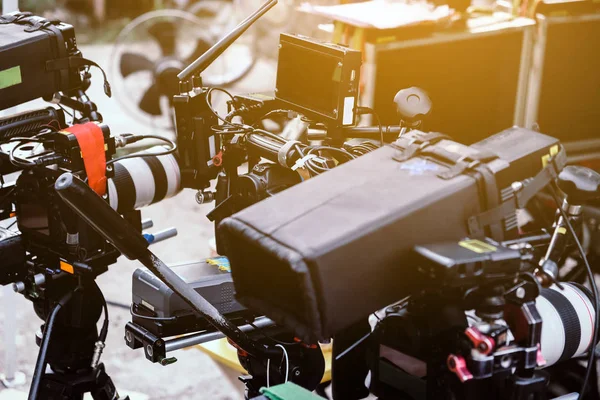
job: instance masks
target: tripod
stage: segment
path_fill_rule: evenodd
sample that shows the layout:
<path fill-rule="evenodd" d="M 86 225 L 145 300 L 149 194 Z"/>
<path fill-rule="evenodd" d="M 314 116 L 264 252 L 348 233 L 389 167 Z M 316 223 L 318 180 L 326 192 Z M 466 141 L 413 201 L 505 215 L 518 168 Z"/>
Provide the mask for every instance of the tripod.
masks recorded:
<path fill-rule="evenodd" d="M 42 297 L 34 302 L 34 308 L 38 316 L 46 321 L 42 328 L 43 335 L 38 335 L 37 342 L 40 347 L 28 400 L 46 399 L 51 400 L 82 400 L 85 393 L 90 393 L 95 400 L 128 400 L 128 397 L 120 398 L 112 381 L 99 361 L 108 329 L 108 311 L 104 297 L 93 278 L 67 276 L 46 286 Z M 104 307 L 105 314 L 104 323 L 99 335 L 96 326 Z"/>

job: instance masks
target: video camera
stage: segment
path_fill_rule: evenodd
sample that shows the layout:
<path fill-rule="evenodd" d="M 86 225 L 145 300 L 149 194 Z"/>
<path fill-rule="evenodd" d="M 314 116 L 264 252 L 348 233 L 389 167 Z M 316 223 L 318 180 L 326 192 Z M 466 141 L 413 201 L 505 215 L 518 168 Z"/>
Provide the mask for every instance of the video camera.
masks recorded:
<path fill-rule="evenodd" d="M 119 156 L 116 149 L 149 137 L 129 134 L 112 136 L 96 106 L 84 93 L 90 84 L 89 67 L 98 64 L 84 58 L 78 48 L 73 27 L 57 21 L 50 21 L 25 12 L 0 16 L 0 109 L 6 109 L 33 99 L 42 98 L 57 105 L 0 118 L 0 219 L 9 223 L 1 230 L 0 251 L 4 258 L 0 272 L 0 284 L 8 285 L 32 302 L 37 315 L 45 321 L 38 343 L 40 348 L 30 392 L 30 399 L 53 398 L 68 392 L 69 398 L 79 398 L 88 391 L 98 398 L 118 399 L 118 394 L 100 359 L 108 331 L 108 310 L 105 299 L 94 280 L 116 262 L 121 253 L 66 205 L 53 187 L 63 173 L 69 173 L 85 181 L 94 196 L 113 207 L 136 232 L 142 232 L 142 223 L 139 208 L 175 194 L 180 190 L 179 168 L 173 155 L 175 143 L 160 137 L 170 146 L 157 146 L 151 150 Z M 73 122 L 67 124 L 63 107 L 73 108 Z M 104 311 L 104 322 L 99 333 L 96 324 Z M 110 96 L 110 87 L 105 77 L 105 93 Z M 48 364 L 52 372 L 45 371 Z M 17 230 L 9 229 L 16 224 Z"/>
<path fill-rule="evenodd" d="M 262 387 L 291 381 L 311 391 L 318 389 L 326 364 L 319 344 L 333 339 L 333 396 L 337 399 L 362 398 L 372 391 L 382 398 L 478 398 L 496 392 L 496 398 L 531 399 L 549 395 L 548 382 L 570 392 L 595 393 L 589 383 L 598 336 L 597 291 L 579 236 L 582 205 L 599 195 L 600 175 L 581 167 L 565 167 L 566 153 L 556 138 L 515 127 L 468 147 L 438 133 L 415 130 L 432 108 L 427 95 L 416 87 L 399 91 L 394 100 L 399 113 L 399 126 L 356 127 L 359 115 L 377 113 L 358 105 L 360 52 L 294 35 L 282 35 L 276 92 L 272 96 L 256 94 L 234 96 L 224 89 L 203 87 L 199 74 L 256 20 L 277 3 L 271 0 L 178 75 L 181 93 L 174 98 L 179 164 L 172 156 L 174 144 L 159 157 L 142 154 L 112 158 L 116 148 L 146 137 L 123 135 L 112 140 L 99 125 L 92 123 L 102 150 L 91 153 L 93 158 L 104 156 L 104 169 L 91 160 L 75 129 L 67 127 L 64 140 L 46 131 L 9 139 L 17 144 L 6 157 L 38 186 L 22 184 L 26 191 L 14 200 L 15 210 L 49 217 L 53 241 L 40 240 L 29 217 L 17 245 L 1 250 L 12 255 L 24 254 L 26 268 L 11 268 L 5 280 L 28 293 L 44 292 L 47 319 L 32 391 L 34 398 L 42 376 L 68 386 L 72 380 L 97 374 L 105 329 L 98 335 L 95 327 L 104 303 L 92 279 L 120 253 L 146 266 L 134 275 L 132 322 L 126 325 L 125 341 L 132 349 L 143 348 L 148 360 L 166 365 L 174 361 L 169 352 L 226 336 L 249 375 L 242 377 L 249 398 L 259 396 Z M 215 222 L 218 253 L 227 256 L 170 268 L 148 249 L 148 240 L 142 236 L 138 208 L 175 192 L 181 187 L 198 189 L 197 202 L 216 202 L 208 217 Z M 73 340 L 62 345 L 60 356 L 78 355 L 80 364 L 46 352 L 57 313 L 86 292 L 93 309 L 84 314 L 94 323 L 67 325 Z M 548 189 L 558 210 L 552 231 L 522 232 L 515 212 Z M 561 282 L 561 275 L 574 248 L 580 251 L 576 268 L 588 271 L 592 292 L 574 283 Z M 575 385 L 561 374 L 565 363 L 587 354 L 588 365 Z M 280 133 L 269 132 L 261 122 L 282 113 L 290 120 Z M 228 95 L 228 115 L 218 115 L 212 104 L 214 92 Z M 50 202 L 33 201 L 31 193 L 40 186 Z M 43 376 L 47 356 L 58 376 Z M 231 268 L 232 274 L 210 271 L 213 263 Z M 126 165 L 133 161 L 144 163 L 146 174 Z M 102 389 L 117 394 L 107 375 Z M 562 325 L 562 337 L 543 333 Z M 29 142 L 41 143 L 43 150 L 24 148 Z M 237 169 L 247 161 L 249 172 L 241 175 Z M 372 372 L 370 387 L 363 386 L 368 370 Z"/>

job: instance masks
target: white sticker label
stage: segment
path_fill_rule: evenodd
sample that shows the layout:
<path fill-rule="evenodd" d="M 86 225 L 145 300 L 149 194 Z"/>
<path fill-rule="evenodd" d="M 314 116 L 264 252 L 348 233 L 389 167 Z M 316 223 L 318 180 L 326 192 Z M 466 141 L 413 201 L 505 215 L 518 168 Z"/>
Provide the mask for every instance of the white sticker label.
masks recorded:
<path fill-rule="evenodd" d="M 354 116 L 355 98 L 353 97 L 346 97 L 344 100 L 344 105 L 342 123 L 344 125 L 352 125 L 354 121 Z"/>

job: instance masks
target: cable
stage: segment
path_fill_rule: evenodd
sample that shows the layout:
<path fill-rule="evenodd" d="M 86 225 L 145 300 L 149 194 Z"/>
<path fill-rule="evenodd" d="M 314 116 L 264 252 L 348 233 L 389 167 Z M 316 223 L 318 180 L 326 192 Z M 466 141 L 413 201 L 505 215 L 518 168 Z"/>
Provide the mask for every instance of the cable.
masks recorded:
<path fill-rule="evenodd" d="M 272 337 L 272 336 L 267 335 L 262 328 L 257 327 L 254 323 L 246 321 L 246 323 L 254 328 L 266 338 L 278 344 L 287 346 L 291 346 L 300 344 L 301 343 L 291 342 L 287 342 L 281 341 Z"/>
<path fill-rule="evenodd" d="M 232 102 L 235 102 L 233 95 L 226 90 L 222 88 L 216 87 L 212 87 L 208 89 L 205 99 L 206 99 L 206 103 L 209 109 L 214 116 L 225 124 L 228 125 L 236 125 L 240 126 L 242 124 L 231 123 L 233 122 L 228 121 L 219 115 L 214 109 L 212 105 L 212 100 L 211 98 L 213 91 L 219 91 L 225 94 L 230 98 Z"/>
<path fill-rule="evenodd" d="M 60 108 L 68 115 L 73 118 L 75 118 L 73 114 L 68 111 L 65 107 L 60 104 L 57 104 L 59 108 Z"/>
<path fill-rule="evenodd" d="M 286 362 L 286 371 L 284 384 L 285 383 L 288 381 L 289 371 L 289 359 L 287 351 L 284 346 L 278 344 L 274 347 L 280 347 L 282 350 L 283 351 Z"/>
<path fill-rule="evenodd" d="M 354 343 L 351 345 L 345 350 L 343 352 L 336 356 L 335 360 L 338 361 L 362 343 L 367 339 L 370 337 L 373 332 L 373 330 L 362 337 Z"/>
<path fill-rule="evenodd" d="M 270 358 L 268 358 L 267 361 L 267 372 L 266 376 L 267 384 L 267 388 L 271 387 L 270 386 Z"/>
<path fill-rule="evenodd" d="M 135 317 L 152 321 L 173 321 L 177 320 L 177 316 L 169 317 L 156 317 L 146 316 L 136 313 L 133 308 L 133 303 L 130 307 L 130 314 Z"/>
<path fill-rule="evenodd" d="M 103 343 L 105 343 L 107 337 L 109 325 L 109 314 L 108 309 L 107 302 L 104 295 L 94 280 L 95 285 L 99 292 L 103 303 L 104 313 L 104 319 L 102 327 L 99 336 L 99 340 Z"/>
<path fill-rule="evenodd" d="M 369 107 L 358 106 L 355 111 L 359 114 L 371 114 L 376 118 L 378 125 L 380 137 L 380 147 L 384 147 L 384 140 L 383 127 L 379 116 L 375 111 L 375 110 Z"/>
<path fill-rule="evenodd" d="M 31 167 L 37 165 L 34 162 L 27 160 L 22 161 L 15 158 L 14 152 L 22 146 L 26 145 L 32 142 L 38 143 L 42 143 L 42 141 L 38 139 L 31 138 L 13 138 L 7 142 L 19 141 L 17 142 L 21 142 L 14 147 L 13 147 L 9 153 L 9 159 L 12 164 L 19 167 L 26 168 Z M 15 139 L 20 139 L 16 141 Z"/>
<path fill-rule="evenodd" d="M 28 398 L 30 400 L 37 400 L 41 381 L 46 369 L 47 364 L 46 359 L 51 336 L 55 321 L 58 314 L 62 307 L 71 299 L 73 292 L 69 292 L 64 295 L 54 307 L 51 312 L 44 326 L 44 333 L 40 344 L 40 348 L 33 375 L 32 382 Z"/>
<path fill-rule="evenodd" d="M 275 109 L 277 110 L 272 110 L 263 115 L 256 120 L 256 121 L 252 126 L 254 127 L 259 123 L 266 119 L 270 116 L 276 114 L 288 113 L 293 112 L 292 110 L 280 109 Z"/>
<path fill-rule="evenodd" d="M 213 91 L 219 91 L 227 95 L 230 99 L 233 105 L 235 102 L 233 95 L 226 90 L 222 88 L 216 87 L 212 87 L 208 89 L 205 99 L 207 106 L 211 112 L 221 123 L 223 124 L 211 127 L 211 130 L 216 133 L 221 135 L 226 134 L 247 134 L 252 132 L 254 128 L 250 126 L 243 124 L 235 123 L 228 120 L 227 121 L 227 117 L 223 118 L 215 111 L 212 105 L 212 95 Z"/>
<path fill-rule="evenodd" d="M 563 219 L 567 226 L 584 262 L 589 278 L 594 300 L 595 315 L 594 324 L 594 330 L 591 347 L 589 354 L 585 377 L 579 394 L 579 399 L 583 399 L 585 394 L 592 371 L 592 367 L 595 361 L 595 351 L 593 351 L 598 341 L 598 330 L 600 326 L 599 311 L 598 307 L 599 301 L 598 289 L 596 285 L 594 276 L 582 246 L 572 225 L 568 218 L 568 216 L 563 208 L 559 197 L 553 185 L 549 186 L 553 198 L 557 205 Z"/>
<path fill-rule="evenodd" d="M 106 163 L 106 165 L 114 164 L 116 162 L 126 159 L 142 157 L 151 156 L 161 156 L 168 155 L 174 153 L 177 149 L 177 145 L 173 140 L 157 135 L 140 135 L 136 136 L 126 137 L 126 144 L 134 143 L 141 140 L 148 139 L 156 139 L 168 143 L 171 147 L 163 152 L 149 153 L 135 153 L 126 155 L 109 160 Z"/>

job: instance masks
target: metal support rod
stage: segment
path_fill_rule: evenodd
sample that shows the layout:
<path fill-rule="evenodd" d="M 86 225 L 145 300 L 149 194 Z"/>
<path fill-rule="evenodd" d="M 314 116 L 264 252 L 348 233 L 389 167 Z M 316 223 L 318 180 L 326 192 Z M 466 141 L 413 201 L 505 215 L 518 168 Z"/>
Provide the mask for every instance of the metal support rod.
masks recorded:
<path fill-rule="evenodd" d="M 153 220 L 151 219 L 145 219 L 141 221 L 142 230 L 145 230 L 153 227 Z"/>
<path fill-rule="evenodd" d="M 151 245 L 168 239 L 177 236 L 178 233 L 176 228 L 172 227 L 152 234 L 145 234 L 145 236 Z"/>
<path fill-rule="evenodd" d="M 238 38 L 255 22 L 273 7 L 277 4 L 277 0 L 269 0 L 251 15 L 241 22 L 240 22 L 238 26 L 216 43 L 208 50 L 197 59 L 180 72 L 177 77 L 181 81 L 190 79 L 192 75 L 196 75 L 200 74 L 209 66 Z"/>
<path fill-rule="evenodd" d="M 169 340 L 165 342 L 165 353 L 201 344 L 226 337 L 223 333 L 219 331 L 214 332 L 191 334 L 191 335 Z M 261 317 L 256 319 L 253 323 L 254 326 L 248 324 L 238 327 L 243 332 L 253 331 L 255 328 L 263 329 L 275 325 L 273 321 L 265 317 Z"/>

